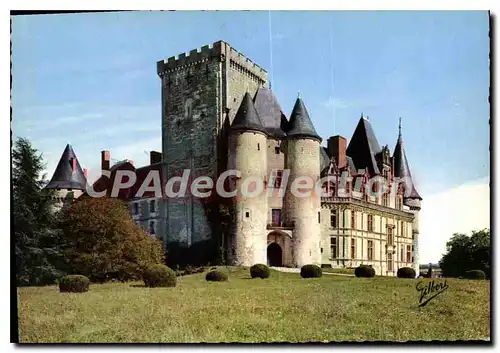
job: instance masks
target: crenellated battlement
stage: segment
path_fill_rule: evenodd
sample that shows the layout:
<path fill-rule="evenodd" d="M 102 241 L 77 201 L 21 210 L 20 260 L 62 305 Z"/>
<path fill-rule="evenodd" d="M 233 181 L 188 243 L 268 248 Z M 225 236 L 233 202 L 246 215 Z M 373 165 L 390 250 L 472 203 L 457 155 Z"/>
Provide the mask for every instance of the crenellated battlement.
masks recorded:
<path fill-rule="evenodd" d="M 218 41 L 211 45 L 206 45 L 198 49 L 191 50 L 188 54 L 182 53 L 177 56 L 169 57 L 167 60 L 157 61 L 157 72 L 160 76 L 167 72 L 177 71 L 186 67 L 194 65 L 198 63 L 207 61 L 213 58 L 216 58 L 222 61 L 228 60 L 231 67 L 241 70 L 246 70 L 251 74 L 256 76 L 260 79 L 267 82 L 267 71 L 236 50 L 227 43 L 223 41 Z"/>

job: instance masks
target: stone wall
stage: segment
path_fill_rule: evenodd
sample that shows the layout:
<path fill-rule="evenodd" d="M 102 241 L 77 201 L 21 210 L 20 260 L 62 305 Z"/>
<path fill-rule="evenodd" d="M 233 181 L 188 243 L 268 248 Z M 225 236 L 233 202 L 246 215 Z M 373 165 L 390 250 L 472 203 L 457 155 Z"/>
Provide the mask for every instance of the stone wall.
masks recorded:
<path fill-rule="evenodd" d="M 193 178 L 200 175 L 211 176 L 215 182 L 217 177 L 226 168 L 226 162 L 220 157 L 227 153 L 227 137 L 223 132 L 225 119 L 232 120 L 246 91 L 254 94 L 259 86 L 267 84 L 267 74 L 264 70 L 223 41 L 218 41 L 211 46 L 205 46 L 198 50 L 191 50 L 188 55 L 184 53 L 157 63 L 157 71 L 162 83 L 162 157 L 166 167 L 165 174 L 169 178 L 181 174 L 184 169 L 191 169 L 195 174 Z M 190 244 L 208 239 L 211 235 L 211 230 L 202 205 L 191 198 L 183 200 L 166 200 L 164 206 L 166 217 L 165 232 L 166 242 L 178 241 Z"/>
<path fill-rule="evenodd" d="M 292 239 L 293 247 L 293 261 L 295 266 L 300 267 L 306 264 L 321 264 L 320 241 L 320 225 L 318 217 L 320 210 L 320 195 L 314 191 L 314 186 L 320 175 L 319 142 L 311 139 L 290 139 L 286 141 L 285 152 L 285 167 L 290 170 L 290 175 L 285 198 L 285 212 L 286 222 L 294 222 L 294 227 Z M 296 197 L 291 192 L 292 181 L 301 176 L 312 177 L 313 189 L 310 197 Z"/>
<path fill-rule="evenodd" d="M 238 191 L 234 231 L 232 237 L 234 249 L 234 265 L 243 266 L 251 266 L 257 263 L 266 263 L 267 253 L 267 233 L 266 229 L 267 217 L 267 195 L 262 184 L 260 191 L 256 185 L 253 189 L 248 182 L 252 176 L 262 181 L 266 180 L 267 168 L 267 139 L 264 134 L 253 132 L 231 134 L 230 143 L 232 155 L 230 166 L 234 165 L 235 169 L 241 172 L 241 177 L 236 180 L 236 187 Z M 249 190 L 256 191 L 255 195 L 246 196 L 241 193 L 242 187 L 246 189 L 245 184 L 250 186 Z"/>

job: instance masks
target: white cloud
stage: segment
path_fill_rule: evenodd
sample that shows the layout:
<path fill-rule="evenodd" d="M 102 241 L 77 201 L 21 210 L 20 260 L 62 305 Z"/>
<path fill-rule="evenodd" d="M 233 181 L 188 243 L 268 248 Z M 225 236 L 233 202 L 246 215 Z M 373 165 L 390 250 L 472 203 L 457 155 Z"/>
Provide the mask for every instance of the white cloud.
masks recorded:
<path fill-rule="evenodd" d="M 422 201 L 422 209 L 420 212 L 420 235 L 419 244 L 420 262 L 421 264 L 438 262 L 446 250 L 446 243 L 455 232 L 470 234 L 471 230 L 478 230 L 490 227 L 490 197 L 489 178 L 479 179 L 445 191 L 428 196 Z"/>

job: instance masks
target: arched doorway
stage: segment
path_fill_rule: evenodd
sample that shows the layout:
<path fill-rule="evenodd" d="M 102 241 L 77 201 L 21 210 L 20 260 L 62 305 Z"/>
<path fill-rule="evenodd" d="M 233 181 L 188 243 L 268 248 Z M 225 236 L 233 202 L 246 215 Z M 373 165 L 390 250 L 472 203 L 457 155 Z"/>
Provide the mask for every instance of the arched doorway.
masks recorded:
<path fill-rule="evenodd" d="M 269 266 L 280 267 L 282 266 L 282 256 L 283 254 L 282 249 L 279 244 L 278 244 L 274 242 L 268 246 L 267 251 L 267 258 L 269 265 Z"/>

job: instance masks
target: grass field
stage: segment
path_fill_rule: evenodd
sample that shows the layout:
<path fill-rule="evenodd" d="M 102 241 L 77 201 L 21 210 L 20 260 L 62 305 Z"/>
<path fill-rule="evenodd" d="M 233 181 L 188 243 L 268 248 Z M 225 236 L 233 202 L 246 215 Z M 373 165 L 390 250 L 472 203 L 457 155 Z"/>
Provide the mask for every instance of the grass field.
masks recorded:
<path fill-rule="evenodd" d="M 317 279 L 301 279 L 298 274 L 272 272 L 271 278 L 264 280 L 250 278 L 248 269 L 229 268 L 229 282 L 207 283 L 203 274 L 180 277 L 176 288 L 145 288 L 139 283 L 114 283 L 90 286 L 89 292 L 81 294 L 59 293 L 57 286 L 18 288 L 19 333 L 21 342 L 273 342 L 349 341 L 380 340 L 398 341 L 417 340 L 488 340 L 490 319 L 489 281 L 476 281 L 448 279 L 449 288 L 423 307 L 418 307 L 418 293 L 414 287 L 420 279 L 374 278 L 369 279 L 330 275 Z"/>

